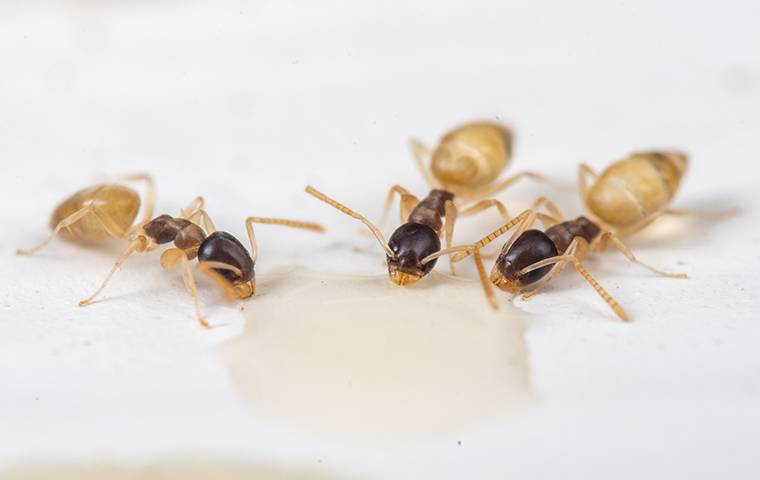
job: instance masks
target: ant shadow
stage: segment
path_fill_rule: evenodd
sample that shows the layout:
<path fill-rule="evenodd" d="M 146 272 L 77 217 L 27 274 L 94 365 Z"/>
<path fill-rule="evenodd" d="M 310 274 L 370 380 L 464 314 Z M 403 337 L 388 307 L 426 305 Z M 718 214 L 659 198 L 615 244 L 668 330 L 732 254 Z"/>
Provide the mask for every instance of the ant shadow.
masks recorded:
<path fill-rule="evenodd" d="M 658 219 L 641 231 L 631 236 L 627 242 L 632 247 L 647 249 L 665 246 L 671 247 L 688 247 L 703 244 L 712 236 L 715 230 L 724 228 L 727 223 L 732 223 L 741 219 L 745 211 L 737 206 L 749 204 L 745 199 L 724 197 L 706 198 L 683 205 L 684 214 L 665 215 Z"/>

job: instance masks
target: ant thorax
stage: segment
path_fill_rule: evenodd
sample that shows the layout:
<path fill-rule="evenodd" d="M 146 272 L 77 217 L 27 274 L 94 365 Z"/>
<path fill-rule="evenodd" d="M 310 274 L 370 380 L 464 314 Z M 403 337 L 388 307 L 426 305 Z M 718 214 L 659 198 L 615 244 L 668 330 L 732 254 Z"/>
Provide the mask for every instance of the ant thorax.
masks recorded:
<path fill-rule="evenodd" d="M 206 238 L 206 235 L 202 228 L 187 219 L 174 217 L 165 214 L 157 217 L 145 225 L 143 229 L 146 235 L 158 244 L 165 244 L 173 241 L 176 247 L 186 252 L 189 259 L 195 258 L 199 248 Z"/>

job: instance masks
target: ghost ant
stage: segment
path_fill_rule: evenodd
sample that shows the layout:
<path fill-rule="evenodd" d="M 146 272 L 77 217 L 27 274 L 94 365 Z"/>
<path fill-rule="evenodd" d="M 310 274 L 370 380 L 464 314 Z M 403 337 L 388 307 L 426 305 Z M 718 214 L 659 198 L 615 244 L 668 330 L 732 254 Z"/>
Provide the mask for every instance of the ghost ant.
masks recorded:
<path fill-rule="evenodd" d="M 246 228 L 251 248 L 250 254 L 238 239 L 231 234 L 223 231 L 217 231 L 207 212 L 203 208 L 203 199 L 198 197 L 182 211 L 181 216 L 161 215 L 146 223 L 131 236 L 130 244 L 119 257 L 109 273 L 98 289 L 87 299 L 80 301 L 80 306 L 90 305 L 107 285 L 114 273 L 132 253 L 153 251 L 160 245 L 173 242 L 174 246 L 164 251 L 159 259 L 163 269 L 170 269 L 181 264 L 186 288 L 193 298 L 197 319 L 202 326 L 210 327 L 201 314 L 195 280 L 190 267 L 190 261 L 197 257 L 199 269 L 213 280 L 227 299 L 247 299 L 255 294 L 255 264 L 259 253 L 253 227 L 254 223 L 278 225 L 299 228 L 316 232 L 325 232 L 320 224 L 286 219 L 250 216 L 245 221 Z M 197 222 L 202 222 L 203 229 Z"/>
<path fill-rule="evenodd" d="M 367 218 L 329 197 L 311 186 L 306 186 L 306 192 L 340 211 L 362 222 L 376 238 L 385 252 L 389 277 L 394 284 L 401 286 L 412 285 L 431 272 L 439 257 L 470 248 L 469 246 L 459 247 L 450 247 L 450 242 L 453 229 L 454 210 L 452 201 L 454 197 L 453 193 L 443 190 L 433 190 L 421 202 L 407 192 L 403 192 L 401 206 L 402 225 L 395 230 L 387 242 L 378 227 L 371 223 Z M 440 236 L 444 227 L 447 241 L 447 248 L 442 250 Z M 441 219 L 445 217 L 445 226 Z M 391 194 L 396 190 L 391 189 Z"/>
<path fill-rule="evenodd" d="M 629 235 L 640 231 L 662 215 L 669 214 L 679 214 L 684 213 L 666 208 L 676 193 L 688 164 L 688 158 L 684 153 L 673 151 L 652 151 L 635 153 L 610 165 L 599 176 L 586 164 L 579 165 L 578 184 L 582 202 L 588 214 L 598 223 L 621 236 Z M 588 176 L 593 178 L 593 183 L 587 185 Z"/>
<path fill-rule="evenodd" d="M 467 217 L 484 211 L 492 207 L 498 211 L 504 221 L 508 221 L 510 217 L 509 212 L 502 202 L 493 198 L 484 199 L 504 190 L 522 178 L 532 178 L 536 180 L 545 180 L 544 176 L 528 171 L 520 173 L 499 181 L 498 177 L 508 164 L 511 156 L 513 135 L 510 129 L 504 125 L 492 122 L 471 122 L 462 125 L 446 133 L 432 152 L 419 140 L 411 139 L 409 144 L 418 167 L 429 186 L 435 191 L 444 191 L 450 193 L 452 197 L 446 211 L 451 219 L 451 227 L 447 224 L 447 247 L 450 246 L 454 220 L 458 217 Z M 379 222 L 380 227 L 384 226 L 395 192 L 401 197 L 401 221 L 405 222 L 408 215 L 420 201 L 400 185 L 394 185 L 388 193 L 383 213 Z M 450 260 L 450 273 L 455 274 L 454 263 Z M 429 156 L 429 167 L 425 162 Z"/>
<path fill-rule="evenodd" d="M 509 187 L 521 178 L 545 179 L 541 175 L 528 171 L 519 173 L 497 182 L 498 177 L 508 164 L 511 156 L 513 135 L 510 129 L 502 124 L 490 122 L 471 122 L 460 126 L 446 133 L 432 151 L 419 140 L 411 139 L 409 144 L 418 167 L 430 187 L 434 189 L 441 189 L 454 193 L 461 201 L 466 202 L 491 196 Z M 425 162 L 429 158 L 429 167 Z"/>
<path fill-rule="evenodd" d="M 284 225 L 319 232 L 324 232 L 323 226 L 312 223 L 276 218 L 248 217 L 245 222 L 251 248 L 251 255 L 233 235 L 216 229 L 213 222 L 203 207 L 205 201 L 198 196 L 176 218 L 165 214 L 151 219 L 154 202 L 152 179 L 144 174 L 128 178 L 145 180 L 149 186 L 148 200 L 143 221 L 130 228 L 139 207 L 139 198 L 133 190 L 117 184 L 100 185 L 80 191 L 60 204 L 54 212 L 51 223 L 56 224 L 53 233 L 41 244 L 31 249 L 18 251 L 23 254 L 30 254 L 40 249 L 64 228 L 73 238 L 81 240 L 95 240 L 111 237 L 127 239 L 129 243 L 117 260 L 101 285 L 91 296 L 79 302 L 79 306 L 88 306 L 103 291 L 118 268 L 135 252 L 149 252 L 172 241 L 175 246 L 164 251 L 159 262 L 166 270 L 181 264 L 186 288 L 194 300 L 197 321 L 204 327 L 210 326 L 201 315 L 195 280 L 189 265 L 191 260 L 198 258 L 198 268 L 215 282 L 227 298 L 249 299 L 255 292 L 255 276 L 254 269 L 258 251 L 252 223 Z"/>
<path fill-rule="evenodd" d="M 500 251 L 490 276 L 490 282 L 505 291 L 515 294 L 523 293 L 523 299 L 528 299 L 538 293 L 569 264 L 573 266 L 622 320 L 627 321 L 628 317 L 623 308 L 597 281 L 581 263 L 590 252 L 605 251 L 609 241 L 632 262 L 640 265 L 659 275 L 674 278 L 686 278 L 685 274 L 664 272 L 639 261 L 615 233 L 582 216 L 572 220 L 564 220 L 556 206 L 544 197 L 535 202 L 532 209 L 527 210 L 473 244 L 470 249 L 458 252 L 453 257 L 453 261 L 459 261 L 471 253 L 478 251 L 503 234 L 516 227 L 516 231 Z M 494 309 L 499 308 L 490 283 L 484 280 L 481 273 L 481 280 L 489 302 Z M 537 218 L 545 224 L 545 230 L 530 229 Z M 541 205 L 545 205 L 550 214 L 536 212 Z M 483 269 L 479 255 L 475 260 L 480 273 Z"/>
<path fill-rule="evenodd" d="M 52 231 L 48 237 L 38 245 L 28 249 L 17 249 L 17 255 L 31 255 L 43 248 L 57 235 L 79 242 L 92 242 L 101 241 L 107 238 L 128 239 L 133 229 L 138 228 L 139 224 L 133 226 L 140 207 L 140 197 L 135 190 L 117 183 L 95 185 L 78 191 L 60 203 L 54 210 L 50 220 Z M 152 219 L 155 202 L 155 186 L 151 176 L 144 174 L 134 174 L 121 177 L 125 180 L 139 180 L 145 182 L 147 191 L 145 206 L 140 224 Z"/>

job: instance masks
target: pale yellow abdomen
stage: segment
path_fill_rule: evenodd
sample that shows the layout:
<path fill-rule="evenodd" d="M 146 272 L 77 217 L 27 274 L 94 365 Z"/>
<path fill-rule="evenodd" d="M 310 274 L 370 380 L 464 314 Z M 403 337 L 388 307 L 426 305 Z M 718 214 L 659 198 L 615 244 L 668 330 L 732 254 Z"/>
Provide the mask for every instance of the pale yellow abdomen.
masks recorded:
<path fill-rule="evenodd" d="M 471 123 L 455 129 L 445 135 L 441 140 L 437 148 L 433 151 L 431 168 L 434 175 L 444 186 L 475 187 L 482 187 L 494 181 L 501 173 L 508 163 L 510 157 L 512 136 L 510 131 L 504 126 L 493 123 Z"/>
<path fill-rule="evenodd" d="M 136 217 L 140 207 L 140 197 L 134 190 L 124 186 L 112 184 L 91 187 L 78 191 L 58 205 L 51 217 L 50 224 L 53 229 L 60 221 L 76 212 L 91 203 L 103 218 L 109 218 L 125 233 L 130 229 Z M 84 240 L 100 240 L 111 236 L 95 214 L 89 213 L 70 226 L 71 234 L 65 229 L 60 232 L 63 236 Z"/>
<path fill-rule="evenodd" d="M 591 213 L 610 226 L 622 230 L 645 224 L 668 206 L 677 190 L 686 165 L 686 156 L 673 152 L 648 152 L 634 154 L 611 165 L 588 190 L 585 202 Z"/>

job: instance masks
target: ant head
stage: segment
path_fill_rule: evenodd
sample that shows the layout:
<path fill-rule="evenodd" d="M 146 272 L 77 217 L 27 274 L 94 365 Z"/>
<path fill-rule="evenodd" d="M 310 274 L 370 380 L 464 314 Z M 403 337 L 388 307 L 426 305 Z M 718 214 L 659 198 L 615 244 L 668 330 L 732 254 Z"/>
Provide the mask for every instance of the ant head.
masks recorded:
<path fill-rule="evenodd" d="M 491 273 L 491 280 L 494 285 L 503 290 L 512 293 L 518 293 L 528 286 L 543 278 L 551 269 L 552 265 L 546 266 L 524 273 L 524 269 L 541 260 L 552 257 L 557 256 L 557 249 L 554 243 L 545 233 L 538 230 L 526 230 L 507 251 L 502 251 L 499 256 Z"/>
<path fill-rule="evenodd" d="M 436 264 L 437 258 L 422 264 L 423 259 L 430 255 L 439 251 L 441 247 L 440 240 L 434 230 L 426 225 L 417 223 L 407 223 L 400 226 L 389 239 L 388 245 L 393 254 L 386 257 L 390 279 L 399 286 L 411 285 L 430 272 Z"/>
<path fill-rule="evenodd" d="M 253 259 L 239 240 L 229 233 L 221 231 L 216 231 L 207 237 L 200 246 L 197 254 L 199 262 L 215 263 L 224 265 L 228 268 L 213 268 L 217 273 L 233 285 L 243 284 L 254 279 L 255 275 Z M 253 283 L 250 289 L 253 294 Z M 245 289 L 250 287 L 241 286 Z"/>

